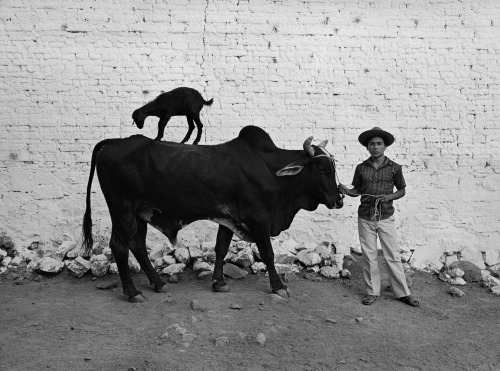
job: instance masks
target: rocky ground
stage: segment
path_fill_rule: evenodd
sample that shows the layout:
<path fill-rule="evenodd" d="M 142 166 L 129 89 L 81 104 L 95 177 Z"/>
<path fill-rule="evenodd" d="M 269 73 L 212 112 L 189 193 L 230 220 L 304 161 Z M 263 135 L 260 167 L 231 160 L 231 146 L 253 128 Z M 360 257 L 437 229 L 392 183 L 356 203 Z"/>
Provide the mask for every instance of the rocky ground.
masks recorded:
<path fill-rule="evenodd" d="M 327 278 L 318 274 L 304 271 L 286 276 L 292 296 L 285 300 L 270 293 L 269 282 L 264 272 L 246 275 L 240 279 L 228 279 L 231 289 L 230 293 L 212 293 L 209 278 L 189 268 L 176 275 L 178 282 L 168 284 L 168 294 L 154 294 L 143 273 L 136 273 L 133 278 L 148 300 L 142 304 L 130 304 L 122 294 L 117 275 L 107 274 L 98 279 L 89 273 L 78 279 L 66 270 L 56 275 L 34 273 L 21 275 L 4 274 L 0 276 L 1 297 L 0 302 L 0 370 L 345 370 L 500 370 L 500 357 L 498 350 L 500 297 L 476 281 L 457 286 L 443 281 L 450 270 L 441 275 L 408 271 L 414 295 L 420 300 L 421 308 L 413 308 L 393 299 L 390 291 L 386 291 L 373 306 L 361 306 L 362 282 L 359 257 L 353 256 L 349 278 Z M 458 287 L 463 296 L 452 292 Z"/>

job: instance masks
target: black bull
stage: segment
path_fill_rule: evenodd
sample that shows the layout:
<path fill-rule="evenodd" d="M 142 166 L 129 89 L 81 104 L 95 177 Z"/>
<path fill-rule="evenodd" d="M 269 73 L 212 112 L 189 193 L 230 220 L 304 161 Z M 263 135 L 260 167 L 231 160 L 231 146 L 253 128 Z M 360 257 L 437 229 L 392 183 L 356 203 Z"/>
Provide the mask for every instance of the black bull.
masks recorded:
<path fill-rule="evenodd" d="M 122 139 L 107 139 L 97 144 L 93 151 L 86 200 L 86 210 L 83 222 L 84 248 L 88 254 L 93 244 L 90 199 L 92 181 L 96 167 L 101 188 L 108 206 L 112 224 L 112 232 L 109 244 L 116 261 L 124 293 L 133 303 L 146 300 L 133 284 L 128 266 L 128 254 L 130 248 L 156 292 L 162 292 L 165 284 L 150 262 L 145 243 L 148 223 L 162 232 L 175 245 L 178 231 L 184 226 L 197 220 L 208 219 L 219 224 L 215 248 L 216 259 L 213 277 L 213 290 L 218 291 L 228 291 L 223 275 L 223 262 L 234 234 L 247 241 L 255 242 L 268 271 L 272 291 L 282 295 L 289 294 L 286 286 L 282 283 L 274 265 L 274 256 L 270 238 L 289 228 L 297 212 L 302 209 L 312 211 L 321 203 L 331 209 L 342 207 L 342 198 L 337 187 L 334 160 L 324 148 L 326 140 L 317 146 L 311 145 L 312 136 L 305 141 L 303 150 L 287 150 L 276 147 L 268 134 L 258 127 L 248 126 L 241 130 L 238 137 L 228 142 L 217 145 L 203 146 L 191 146 L 168 142 L 157 142 L 140 135 Z"/>

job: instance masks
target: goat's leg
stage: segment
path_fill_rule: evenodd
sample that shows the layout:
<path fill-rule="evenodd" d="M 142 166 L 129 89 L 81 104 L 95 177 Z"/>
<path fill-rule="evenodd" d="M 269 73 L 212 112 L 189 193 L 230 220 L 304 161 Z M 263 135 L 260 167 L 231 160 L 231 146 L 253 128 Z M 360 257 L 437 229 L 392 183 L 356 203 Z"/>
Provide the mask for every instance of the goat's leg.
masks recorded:
<path fill-rule="evenodd" d="M 199 115 L 194 116 L 194 118 L 197 128 L 197 135 L 195 141 L 192 143 L 197 145 L 201 138 L 203 125 L 199 117 Z"/>
<path fill-rule="evenodd" d="M 168 122 L 171 117 L 171 115 L 165 115 L 161 117 L 158 123 L 158 133 L 156 139 L 155 137 L 155 141 L 159 141 L 163 138 L 164 132 L 164 130 Z"/>
<path fill-rule="evenodd" d="M 195 126 L 193 120 L 193 118 L 189 116 L 185 116 L 187 117 L 188 125 L 188 131 L 186 135 L 182 141 L 180 142 L 183 143 L 184 143 L 188 141 L 193 131 Z M 194 144 L 196 144 L 195 142 Z"/>

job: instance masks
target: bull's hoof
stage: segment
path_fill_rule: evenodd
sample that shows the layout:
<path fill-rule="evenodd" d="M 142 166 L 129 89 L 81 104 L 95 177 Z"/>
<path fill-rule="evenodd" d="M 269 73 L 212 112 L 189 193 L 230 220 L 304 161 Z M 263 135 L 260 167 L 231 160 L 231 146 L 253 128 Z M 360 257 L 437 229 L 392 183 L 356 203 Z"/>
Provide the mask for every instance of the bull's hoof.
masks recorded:
<path fill-rule="evenodd" d="M 218 292 L 228 292 L 229 290 L 229 286 L 224 282 L 214 282 L 212 286 L 213 290 L 213 291 Z"/>
<path fill-rule="evenodd" d="M 161 284 L 156 284 L 154 285 L 154 289 L 156 293 L 167 293 L 167 290 L 166 283 L 162 282 Z"/>
<path fill-rule="evenodd" d="M 273 293 L 278 295 L 282 297 L 283 298 L 287 298 L 291 296 L 290 290 L 288 288 L 284 288 L 286 289 L 273 290 Z"/>
<path fill-rule="evenodd" d="M 142 303 L 146 302 L 146 298 L 141 294 L 138 294 L 138 295 L 131 297 L 128 298 L 128 301 L 132 303 Z"/>

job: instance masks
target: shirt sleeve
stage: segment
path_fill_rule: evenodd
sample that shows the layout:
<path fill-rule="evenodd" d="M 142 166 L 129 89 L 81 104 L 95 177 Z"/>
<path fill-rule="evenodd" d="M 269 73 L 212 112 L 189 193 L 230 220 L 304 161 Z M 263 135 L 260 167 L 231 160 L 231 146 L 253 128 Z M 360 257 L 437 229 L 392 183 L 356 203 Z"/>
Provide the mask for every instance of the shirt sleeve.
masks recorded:
<path fill-rule="evenodd" d="M 362 182 L 360 171 L 360 165 L 358 165 L 355 170 L 355 172 L 353 178 L 352 184 L 354 187 L 355 188 L 359 190 L 361 188 Z"/>
<path fill-rule="evenodd" d="M 402 166 L 397 166 L 394 176 L 394 184 L 397 190 L 401 189 L 406 187 L 406 183 L 403 175 Z"/>

